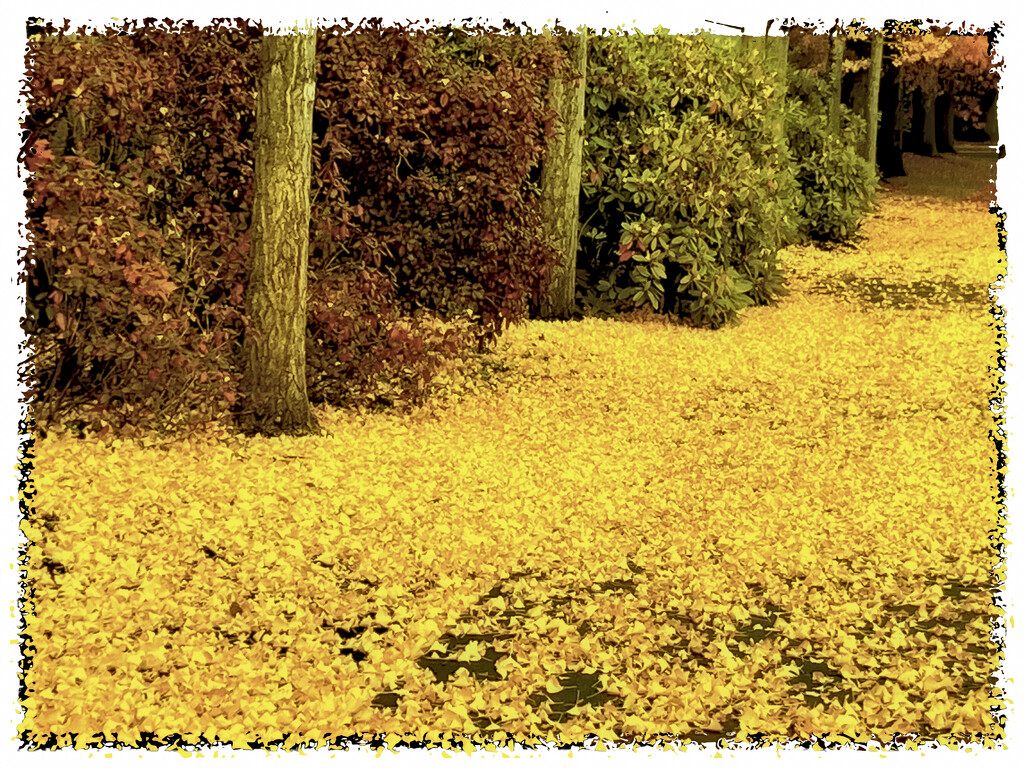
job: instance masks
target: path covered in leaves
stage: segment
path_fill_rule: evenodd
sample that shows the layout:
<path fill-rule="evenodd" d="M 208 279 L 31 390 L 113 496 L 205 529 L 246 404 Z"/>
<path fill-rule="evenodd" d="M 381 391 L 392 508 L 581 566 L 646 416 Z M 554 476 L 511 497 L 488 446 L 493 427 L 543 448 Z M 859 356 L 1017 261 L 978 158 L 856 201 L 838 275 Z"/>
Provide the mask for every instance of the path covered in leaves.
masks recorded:
<path fill-rule="evenodd" d="M 147 445 L 51 437 L 38 442 L 34 477 L 39 521 L 24 524 L 36 612 L 26 617 L 34 648 L 22 728 L 35 739 L 72 732 L 133 743 L 144 733 L 266 744 L 291 734 L 290 743 L 361 734 L 437 742 L 454 734 L 511 734 L 516 740 L 681 736 L 699 740 L 760 734 L 788 739 L 814 734 L 994 734 L 990 677 L 998 665 L 991 570 L 999 562 L 989 537 L 999 525 L 991 397 L 998 340 L 986 289 L 1000 271 L 994 219 L 980 202 L 904 196 L 890 190 L 856 246 L 830 251 L 796 247 L 786 254 L 794 292 L 776 307 L 748 309 L 740 326 L 712 332 L 654 321 L 532 322 L 507 333 L 495 354 L 472 370 L 450 372 L 451 397 L 409 414 L 321 412 L 324 438 L 196 440 Z"/>

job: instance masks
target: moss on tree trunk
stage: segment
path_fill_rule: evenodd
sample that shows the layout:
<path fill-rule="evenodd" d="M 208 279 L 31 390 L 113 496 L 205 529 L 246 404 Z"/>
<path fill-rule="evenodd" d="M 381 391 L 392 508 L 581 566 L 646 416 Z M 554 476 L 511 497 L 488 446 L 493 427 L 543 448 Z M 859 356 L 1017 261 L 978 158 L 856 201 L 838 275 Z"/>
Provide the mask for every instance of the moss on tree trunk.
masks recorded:
<path fill-rule="evenodd" d="M 846 47 L 846 37 L 837 31 L 831 38 L 830 44 L 829 65 L 826 72 L 827 82 L 827 108 L 829 132 L 838 136 L 840 125 L 840 111 L 842 87 L 842 68 Z"/>
<path fill-rule="evenodd" d="M 568 319 L 575 309 L 575 277 L 579 230 L 579 198 L 582 162 L 585 88 L 587 61 L 587 42 L 585 30 L 577 34 L 566 35 L 564 41 L 570 63 L 579 75 L 575 85 L 567 85 L 558 77 L 551 79 L 551 105 L 559 114 L 561 127 L 551 141 L 541 174 L 541 211 L 545 226 L 559 253 L 559 261 L 548 280 L 540 308 L 541 317 Z"/>
<path fill-rule="evenodd" d="M 879 106 L 884 38 L 881 34 L 876 32 L 871 36 L 870 61 L 866 85 L 866 97 L 863 104 L 861 115 L 865 120 L 867 128 L 865 138 L 858 148 L 858 154 L 867 160 L 872 168 L 876 168 L 880 115 Z"/>
<path fill-rule="evenodd" d="M 764 36 L 763 41 L 765 56 L 765 65 L 768 70 L 774 72 L 777 78 L 777 87 L 772 99 L 775 116 L 773 120 L 773 129 L 776 139 L 780 145 L 786 140 L 785 122 L 783 112 L 786 99 L 788 75 L 789 36 L 772 37 Z"/>

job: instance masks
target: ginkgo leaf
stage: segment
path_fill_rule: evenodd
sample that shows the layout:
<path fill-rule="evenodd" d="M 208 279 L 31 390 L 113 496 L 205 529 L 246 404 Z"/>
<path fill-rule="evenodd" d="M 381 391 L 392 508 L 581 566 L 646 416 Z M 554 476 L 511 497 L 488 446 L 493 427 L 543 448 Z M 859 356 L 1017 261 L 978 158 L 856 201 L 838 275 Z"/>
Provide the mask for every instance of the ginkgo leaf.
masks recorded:
<path fill-rule="evenodd" d="M 316 733 L 445 734 L 510 729 L 524 739 L 589 732 L 615 742 L 622 733 L 688 733 L 725 728 L 787 739 L 832 732 L 890 735 L 907 730 L 996 735 L 1001 690 L 989 685 L 1001 659 L 993 631 L 999 481 L 989 408 L 1001 335 L 985 305 L 927 294 L 912 306 L 866 305 L 859 291 L 894 292 L 928 276 L 986 286 L 1000 261 L 987 210 L 901 200 L 884 200 L 856 250 L 793 246 L 780 256 L 794 277 L 793 293 L 774 306 L 749 308 L 741 325 L 712 333 L 657 319 L 527 323 L 506 330 L 487 358 L 508 368 L 500 386 L 488 386 L 470 364 L 459 375 L 480 385 L 440 391 L 420 410 L 356 414 L 321 406 L 328 433 L 282 444 L 256 438 L 108 441 L 53 433 L 34 442 L 34 513 L 22 526 L 34 610 L 23 615 L 34 650 L 25 678 L 23 734 L 217 733 L 240 744 L 303 724 Z"/>

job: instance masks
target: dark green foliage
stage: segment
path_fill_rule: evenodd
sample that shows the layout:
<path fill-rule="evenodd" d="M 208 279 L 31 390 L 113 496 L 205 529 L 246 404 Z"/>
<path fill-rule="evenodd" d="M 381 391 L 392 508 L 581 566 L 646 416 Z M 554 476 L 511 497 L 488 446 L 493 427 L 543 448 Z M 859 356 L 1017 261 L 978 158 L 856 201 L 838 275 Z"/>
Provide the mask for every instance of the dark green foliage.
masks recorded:
<path fill-rule="evenodd" d="M 877 175 L 868 162 L 855 152 L 866 131 L 865 121 L 844 105 L 840 107 L 840 132 L 838 136 L 829 134 L 822 78 L 809 70 L 795 70 L 790 73 L 789 99 L 786 106 L 785 121 L 788 141 L 799 191 L 798 202 L 800 233 L 802 237 L 820 240 L 845 241 L 854 235 L 864 217 L 873 207 L 878 186 Z"/>
<path fill-rule="evenodd" d="M 587 87 L 587 119 L 581 207 L 582 226 L 579 260 L 587 308 L 623 309 L 648 305 L 685 316 L 698 324 L 717 327 L 736 318 L 738 310 L 755 303 L 768 303 L 782 292 L 782 277 L 776 264 L 776 251 L 792 237 L 793 213 L 787 192 L 790 187 L 784 151 L 773 134 L 775 75 L 762 69 L 760 53 L 737 54 L 725 44 L 702 37 L 678 37 L 659 30 L 654 35 L 618 34 L 594 38 Z"/>

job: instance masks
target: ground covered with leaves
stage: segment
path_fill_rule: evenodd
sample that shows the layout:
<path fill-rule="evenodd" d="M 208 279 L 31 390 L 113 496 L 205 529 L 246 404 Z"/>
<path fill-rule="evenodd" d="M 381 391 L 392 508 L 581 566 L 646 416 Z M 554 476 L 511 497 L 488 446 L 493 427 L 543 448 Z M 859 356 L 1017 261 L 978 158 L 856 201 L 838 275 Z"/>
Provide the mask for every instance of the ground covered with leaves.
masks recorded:
<path fill-rule="evenodd" d="M 502 738 L 580 741 L 590 733 L 606 740 L 808 738 L 889 740 L 901 732 L 952 740 L 999 737 L 998 589 L 999 490 L 990 398 L 997 388 L 999 335 L 986 288 L 1001 272 L 995 220 L 981 200 L 916 195 L 890 188 L 857 244 L 839 249 L 792 248 L 784 256 L 793 292 L 777 306 L 748 309 L 739 326 L 709 332 L 653 319 L 529 323 L 508 332 L 494 354 L 446 374 L 448 395 L 408 413 L 320 411 L 326 435 L 304 438 L 221 437 L 123 442 L 53 434 L 35 444 L 33 516 L 21 524 L 28 539 L 24 737 L 36 744 L 138 743 L 146 738 L 296 744 L 351 736 L 454 746 Z"/>

